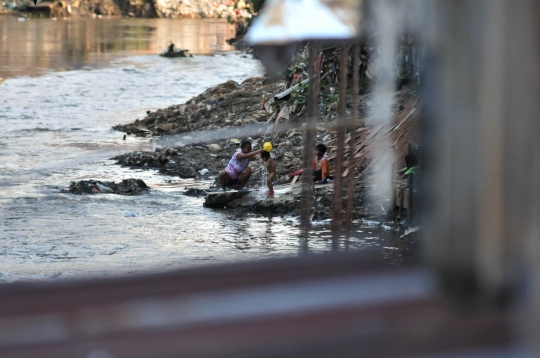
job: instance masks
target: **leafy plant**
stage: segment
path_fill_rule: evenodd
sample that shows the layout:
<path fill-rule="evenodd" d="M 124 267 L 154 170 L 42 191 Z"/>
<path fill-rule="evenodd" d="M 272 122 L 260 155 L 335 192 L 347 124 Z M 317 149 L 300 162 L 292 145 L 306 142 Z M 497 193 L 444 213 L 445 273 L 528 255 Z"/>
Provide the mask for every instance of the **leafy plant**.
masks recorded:
<path fill-rule="evenodd" d="M 291 94 L 295 99 L 298 105 L 303 105 L 307 103 L 307 92 L 308 84 L 304 84 L 304 85 L 301 84 L 298 88 L 291 93 Z"/>

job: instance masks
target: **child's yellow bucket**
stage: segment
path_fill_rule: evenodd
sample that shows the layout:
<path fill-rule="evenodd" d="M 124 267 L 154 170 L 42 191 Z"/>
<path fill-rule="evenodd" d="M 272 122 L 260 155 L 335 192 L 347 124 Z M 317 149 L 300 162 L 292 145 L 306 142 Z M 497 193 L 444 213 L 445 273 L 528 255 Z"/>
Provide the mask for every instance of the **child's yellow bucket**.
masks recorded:
<path fill-rule="evenodd" d="M 270 142 L 265 142 L 263 145 L 263 150 L 269 152 L 271 152 L 273 148 L 272 143 Z"/>

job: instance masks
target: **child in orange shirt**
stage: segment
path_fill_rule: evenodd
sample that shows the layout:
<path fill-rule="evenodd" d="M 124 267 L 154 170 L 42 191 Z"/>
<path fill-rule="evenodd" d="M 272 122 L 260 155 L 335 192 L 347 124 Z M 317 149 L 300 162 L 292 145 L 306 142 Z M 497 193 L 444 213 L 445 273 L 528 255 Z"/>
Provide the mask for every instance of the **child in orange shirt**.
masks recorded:
<path fill-rule="evenodd" d="M 328 159 L 323 155 L 327 152 L 327 147 L 323 144 L 318 144 L 315 148 L 315 156 L 313 162 L 313 174 L 314 180 L 320 183 L 327 183 L 329 178 L 330 172 L 330 165 Z"/>

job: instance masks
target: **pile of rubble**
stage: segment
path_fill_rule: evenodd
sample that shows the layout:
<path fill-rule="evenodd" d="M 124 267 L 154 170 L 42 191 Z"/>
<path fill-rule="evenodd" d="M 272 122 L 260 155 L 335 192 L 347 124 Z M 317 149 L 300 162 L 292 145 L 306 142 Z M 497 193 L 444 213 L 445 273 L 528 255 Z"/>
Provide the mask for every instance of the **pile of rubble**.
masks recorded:
<path fill-rule="evenodd" d="M 147 191 L 150 188 L 140 179 L 124 179 L 121 183 L 108 182 L 104 182 L 93 180 L 82 180 L 78 182 L 71 182 L 69 188 L 66 190 L 62 190 L 63 193 L 69 193 L 78 195 L 106 193 L 124 195 L 138 195 Z"/>
<path fill-rule="evenodd" d="M 193 98 L 184 104 L 171 106 L 165 109 L 161 109 L 154 112 L 147 111 L 147 117 L 130 124 L 114 126 L 114 129 L 138 136 L 174 134 L 178 133 L 221 128 L 227 128 L 231 126 L 239 126 L 268 120 L 269 113 L 261 112 L 261 100 L 263 96 L 273 92 L 277 85 L 268 85 L 264 77 L 254 77 L 246 80 L 240 84 L 233 81 L 229 81 L 209 89 L 198 96 Z"/>
<path fill-rule="evenodd" d="M 267 79 L 263 77 L 250 78 L 239 84 L 234 81 L 229 81 L 209 89 L 181 105 L 176 105 L 153 112 L 148 111 L 146 118 L 127 125 L 117 125 L 114 129 L 138 136 L 155 136 L 204 130 L 225 129 L 235 126 L 239 127 L 255 123 L 265 122 L 269 124 L 278 126 L 285 123 L 297 121 L 305 115 L 306 111 L 308 80 L 308 68 L 305 56 L 306 50 L 301 50 L 297 55 L 282 80 L 272 84 L 267 83 Z M 331 48 L 322 52 L 320 60 L 321 74 L 321 90 L 320 103 L 322 122 L 332 122 L 336 116 L 338 96 L 336 92 L 338 64 L 338 48 Z M 359 110 L 361 116 L 365 111 L 365 101 L 360 101 Z M 348 100 L 352 104 L 352 95 Z"/>

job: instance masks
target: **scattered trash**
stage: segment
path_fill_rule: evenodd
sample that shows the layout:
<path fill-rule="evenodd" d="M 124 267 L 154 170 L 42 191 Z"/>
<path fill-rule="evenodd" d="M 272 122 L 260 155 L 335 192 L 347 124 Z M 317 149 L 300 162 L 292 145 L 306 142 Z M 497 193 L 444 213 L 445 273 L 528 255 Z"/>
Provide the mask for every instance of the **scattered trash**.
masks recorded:
<path fill-rule="evenodd" d="M 400 238 L 402 239 L 407 237 L 413 234 L 414 233 L 418 232 L 420 230 L 420 226 L 415 226 L 417 227 L 413 227 L 405 231 L 405 232 Z"/>
<path fill-rule="evenodd" d="M 288 174 L 290 175 L 288 176 L 293 177 L 298 176 L 302 174 L 303 170 L 302 169 L 298 169 L 300 170 L 297 170 Z"/>
<path fill-rule="evenodd" d="M 278 114 L 276 121 L 276 123 L 281 123 L 289 120 L 290 110 L 289 112 L 289 107 L 286 105 L 285 105 Z"/>
<path fill-rule="evenodd" d="M 202 176 L 203 176 L 209 172 L 209 170 L 205 168 L 198 171 L 198 173 Z"/>
<path fill-rule="evenodd" d="M 363 226 L 373 227 L 379 225 L 379 222 L 370 220 L 363 220 L 362 223 Z"/>
<path fill-rule="evenodd" d="M 211 150 L 216 151 L 220 151 L 222 148 L 217 144 L 208 144 L 207 147 L 208 148 Z"/>
<path fill-rule="evenodd" d="M 139 216 L 137 212 L 133 212 L 127 211 L 124 213 L 124 217 L 137 217 Z"/>
<path fill-rule="evenodd" d="M 328 224 L 332 222 L 332 219 L 325 219 L 323 220 L 316 220 L 312 221 L 312 225 L 315 226 L 324 225 Z"/>
<path fill-rule="evenodd" d="M 109 187 L 104 185 L 99 182 L 95 182 L 97 183 L 95 184 L 101 193 L 114 193 L 114 190 Z"/>

